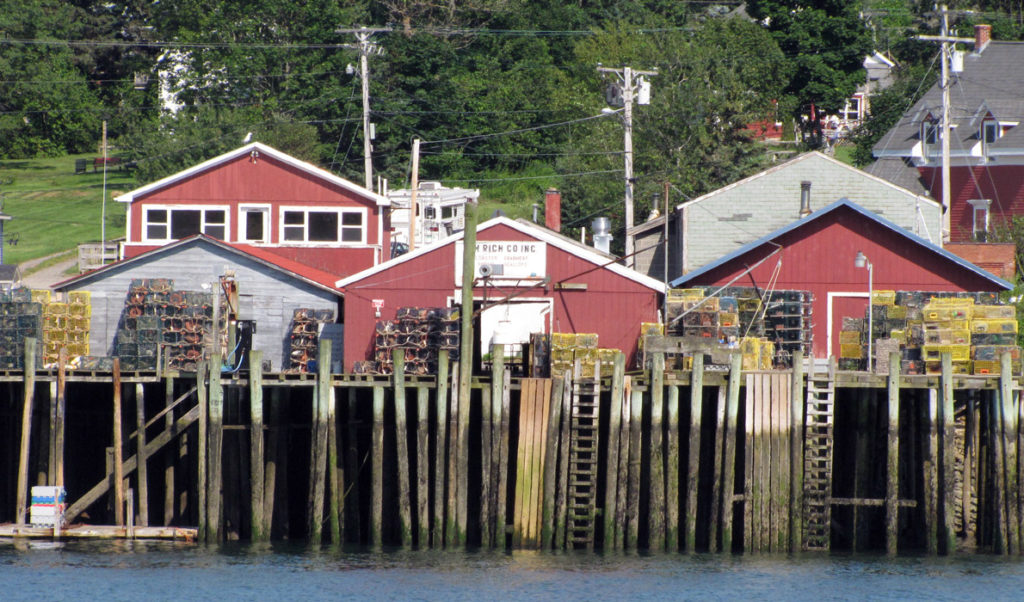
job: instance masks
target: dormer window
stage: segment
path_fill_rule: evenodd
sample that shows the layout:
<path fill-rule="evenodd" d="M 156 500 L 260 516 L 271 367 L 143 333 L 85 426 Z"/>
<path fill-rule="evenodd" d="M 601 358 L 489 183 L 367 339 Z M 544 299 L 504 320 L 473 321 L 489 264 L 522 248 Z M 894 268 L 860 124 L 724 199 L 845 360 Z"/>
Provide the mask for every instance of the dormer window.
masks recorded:
<path fill-rule="evenodd" d="M 999 123 L 994 120 L 985 120 L 982 124 L 980 135 L 984 146 L 991 144 L 998 140 L 1001 135 L 1001 129 Z"/>
<path fill-rule="evenodd" d="M 922 142 L 922 153 L 926 156 L 929 154 L 931 146 L 935 145 L 940 140 L 940 129 L 938 121 L 929 118 L 922 122 L 921 127 L 920 138 Z"/>

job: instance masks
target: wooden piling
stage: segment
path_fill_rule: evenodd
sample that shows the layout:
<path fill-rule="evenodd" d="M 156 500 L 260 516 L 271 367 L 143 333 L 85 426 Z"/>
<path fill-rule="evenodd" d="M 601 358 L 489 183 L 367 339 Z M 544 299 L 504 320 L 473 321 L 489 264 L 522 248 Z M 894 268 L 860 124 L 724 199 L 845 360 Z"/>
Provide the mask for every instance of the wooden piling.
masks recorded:
<path fill-rule="evenodd" d="M 619 447 L 622 413 L 623 384 L 625 357 L 621 352 L 615 355 L 613 367 L 610 399 L 609 428 L 606 448 L 605 481 L 605 497 L 603 511 L 603 527 L 604 549 L 609 550 L 617 548 L 617 542 L 621 540 L 621 533 L 616 534 L 616 527 L 619 457 Z M 552 444 L 549 438 L 548 445 L 549 451 Z M 549 481 L 545 477 L 545 487 Z M 552 406 L 558 405 L 553 402 Z"/>
<path fill-rule="evenodd" d="M 139 498 L 138 503 L 139 518 L 136 524 L 143 527 L 148 527 L 148 474 L 146 450 L 145 407 L 144 388 L 142 383 L 136 383 L 135 388 L 136 414 L 136 470 L 138 486 L 137 490 Z"/>
<path fill-rule="evenodd" d="M 328 426 L 327 425 L 327 412 L 329 389 L 333 386 L 330 373 L 331 355 L 331 342 L 322 338 L 319 342 L 317 361 L 317 381 L 312 402 L 311 427 L 311 450 L 309 496 L 308 532 L 311 545 L 321 545 L 324 519 L 324 500 L 326 485 Z"/>
<path fill-rule="evenodd" d="M 250 433 L 251 511 L 251 521 L 250 528 L 251 540 L 256 542 L 269 540 L 269 533 L 264 531 L 265 476 L 264 457 L 264 419 L 262 375 L 262 361 L 263 351 L 252 349 L 249 353 L 249 393 L 251 426 Z"/>
<path fill-rule="evenodd" d="M 399 533 L 401 545 L 405 550 L 411 548 L 412 539 L 408 435 L 406 415 L 407 406 L 406 401 L 404 361 L 405 350 L 397 347 L 393 352 L 393 392 L 395 420 L 396 453 L 398 474 L 397 484 L 398 488 L 398 503 Z"/>
<path fill-rule="evenodd" d="M 712 506 L 709 524 L 709 551 L 713 553 L 719 551 L 719 543 L 718 534 L 721 523 L 722 501 L 723 463 L 723 448 L 725 428 L 725 420 L 727 405 L 727 388 L 719 385 L 716 409 L 716 424 L 714 441 L 712 495 L 711 502 Z"/>
<path fill-rule="evenodd" d="M 702 419 L 704 360 L 703 353 L 695 353 L 692 362 L 690 396 L 690 417 L 688 435 L 688 452 L 687 491 L 685 503 L 685 550 L 691 553 L 695 552 L 696 540 L 697 505 L 701 440 L 700 435 Z"/>
<path fill-rule="evenodd" d="M 627 533 L 625 547 L 630 550 L 635 550 L 639 547 L 640 505 L 640 494 L 642 459 L 641 449 L 642 433 L 643 396 L 641 391 L 631 391 L 630 414 L 629 466 L 627 500 Z"/>
<path fill-rule="evenodd" d="M 55 470 L 55 476 L 53 484 L 58 487 L 64 487 L 64 464 L 65 432 L 66 404 L 66 373 L 67 355 L 66 348 L 60 347 L 56 383 L 56 404 L 55 423 L 53 431 Z"/>
<path fill-rule="evenodd" d="M 508 370 L 502 370 L 500 398 L 497 400 L 499 416 L 494 418 L 498 423 L 498 464 L 497 468 L 498 476 L 496 499 L 495 544 L 503 551 L 507 545 L 507 508 L 510 443 L 510 407 L 511 375 Z"/>
<path fill-rule="evenodd" d="M 429 447 L 429 391 L 427 387 L 419 384 L 416 388 L 417 398 L 417 451 L 416 455 L 417 479 L 416 483 L 417 501 L 417 535 L 416 544 L 419 549 L 428 549 L 430 541 L 429 491 L 430 483 Z"/>
<path fill-rule="evenodd" d="M 950 353 L 942 353 L 941 391 L 942 407 L 941 415 L 942 419 L 942 484 L 941 488 L 943 515 L 942 540 L 943 552 L 948 555 L 954 553 L 956 548 L 956 534 L 954 518 L 955 512 L 955 497 L 954 493 L 956 480 L 955 471 L 956 444 L 955 439 L 954 405 L 952 371 L 952 357 Z"/>
<path fill-rule="evenodd" d="M 260 528 L 261 535 L 265 541 L 272 536 L 273 519 L 276 506 L 275 502 L 277 491 L 278 454 L 283 453 L 287 446 L 287 432 L 281 424 L 281 416 L 280 387 L 275 387 L 270 390 L 269 407 L 269 420 L 267 433 L 264 468 L 263 505 L 262 514 L 263 522 Z"/>
<path fill-rule="evenodd" d="M 24 393 L 23 398 L 21 437 L 19 456 L 19 466 L 16 502 L 16 524 L 21 526 L 26 524 L 26 514 L 28 510 L 29 478 L 29 452 L 31 441 L 31 432 L 35 382 L 35 364 L 36 338 L 25 338 L 24 347 L 25 345 L 23 380 Z M 115 427 L 120 425 L 115 417 Z"/>
<path fill-rule="evenodd" d="M 679 387 L 673 385 L 668 388 L 666 417 L 667 421 L 666 470 L 666 549 L 671 552 L 679 552 L 679 498 L 680 494 L 679 471 Z"/>
<path fill-rule="evenodd" d="M 562 401 L 565 383 L 561 375 L 557 375 L 552 378 L 552 401 L 550 405 L 546 437 L 545 454 L 544 489 L 542 508 L 541 547 L 548 550 L 554 547 L 556 495 L 557 479 L 560 455 L 559 448 L 559 437 L 562 415 Z"/>
<path fill-rule="evenodd" d="M 442 548 L 445 530 L 445 482 L 447 451 L 446 437 L 448 420 L 447 412 L 448 408 L 448 394 L 449 354 L 448 350 L 443 349 L 438 352 L 438 371 L 436 385 L 436 432 L 434 478 L 434 511 L 432 527 L 432 547 Z"/>
<path fill-rule="evenodd" d="M 186 457 L 186 443 L 189 437 L 182 433 L 178 449 L 169 449 L 165 452 L 164 473 L 164 509 L 163 526 L 169 526 L 174 522 L 176 501 L 176 487 L 175 474 L 176 464 L 179 459 Z M 164 374 L 165 411 L 164 430 L 167 435 L 171 437 L 174 423 L 174 410 L 166 410 L 174 403 L 174 386 L 175 380 L 172 376 Z M 183 515 L 186 509 L 186 504 L 182 503 L 179 510 Z"/>
<path fill-rule="evenodd" d="M 623 379 L 621 422 L 618 444 L 619 448 L 615 522 L 615 549 L 620 551 L 625 549 L 627 532 L 627 510 L 629 479 L 629 470 L 630 454 L 629 447 L 631 436 L 631 420 L 632 376 L 625 375 Z"/>
<path fill-rule="evenodd" d="M 457 519 L 459 476 L 458 454 L 459 440 L 459 387 L 455 384 L 459 382 L 460 362 L 454 362 L 451 366 L 451 374 L 450 401 L 448 413 L 448 447 L 447 466 L 448 480 L 446 509 L 445 547 L 450 548 L 459 545 Z"/>
<path fill-rule="evenodd" d="M 561 405 L 562 424 L 559 439 L 558 480 L 556 485 L 555 504 L 555 549 L 566 549 L 568 517 L 568 478 L 570 450 L 570 426 L 572 413 L 571 402 L 574 383 L 569 371 L 563 374 L 562 396 L 560 401 Z"/>
<path fill-rule="evenodd" d="M 732 549 L 733 500 L 735 489 L 735 471 L 736 437 L 739 401 L 741 368 L 742 357 L 738 352 L 731 355 L 731 362 L 728 380 L 724 449 L 722 496 L 722 551 L 729 553 Z"/>
<path fill-rule="evenodd" d="M 648 451 L 648 464 L 650 472 L 650 483 L 648 517 L 648 549 L 652 551 L 663 551 L 665 543 L 665 497 L 663 431 L 664 397 L 664 353 L 654 353 L 650 385 L 651 407 L 650 430 L 650 445 Z"/>
<path fill-rule="evenodd" d="M 887 379 L 888 396 L 887 400 L 888 418 L 886 467 L 886 499 L 885 503 L 886 541 L 886 554 L 894 557 L 897 553 L 898 536 L 899 460 L 899 408 L 901 357 L 899 352 L 890 352 L 889 357 L 889 367 Z"/>
<path fill-rule="evenodd" d="M 211 357 L 209 365 L 209 388 L 208 401 L 209 405 L 208 426 L 209 450 L 208 454 L 207 511 L 207 541 L 221 541 L 222 488 L 223 484 L 222 472 L 223 456 L 223 388 L 221 382 L 222 359 L 220 353 L 214 353 Z"/>
<path fill-rule="evenodd" d="M 114 481 L 114 491 L 115 523 L 119 526 L 126 526 L 124 511 L 125 501 L 123 463 L 123 454 L 122 403 L 121 379 L 120 370 L 120 359 L 116 357 L 113 359 L 112 374 L 113 396 L 113 433 L 114 461 L 113 471 Z"/>
<path fill-rule="evenodd" d="M 371 485 L 370 522 L 369 533 L 371 545 L 378 550 L 383 546 L 383 458 L 384 400 L 385 392 L 382 386 L 373 386 L 373 405 L 371 459 L 372 457 L 371 474 Z"/>
<path fill-rule="evenodd" d="M 472 360 L 460 354 L 460 379 L 457 430 L 458 470 L 456 516 L 456 544 L 464 547 L 467 543 L 468 513 L 468 506 L 469 494 L 468 490 L 469 474 L 468 468 L 469 462 L 469 429 L 470 411 L 472 400 L 472 391 L 469 385 L 472 369 Z"/>
<path fill-rule="evenodd" d="M 804 395 L 804 360 L 802 350 L 794 350 L 792 357 L 793 366 L 792 371 L 790 406 L 790 467 L 789 552 L 800 551 L 802 532 L 803 484 L 803 412 L 805 400 Z"/>
<path fill-rule="evenodd" d="M 1012 555 L 1020 554 L 1021 550 L 1018 500 L 1019 500 L 1017 465 L 1018 456 L 1016 447 L 1017 431 L 1017 412 L 1014 406 L 1014 397 L 1011 356 L 1008 352 L 1001 355 L 1000 390 L 1000 407 L 1002 415 L 1001 444 L 1003 448 L 1003 466 L 1005 471 L 1006 511 L 1006 553 Z"/>
<path fill-rule="evenodd" d="M 938 551 L 937 489 L 938 483 L 937 460 L 938 453 L 937 434 L 937 389 L 928 389 L 928 402 L 926 414 L 926 422 L 927 438 L 925 442 L 923 491 L 925 507 L 925 523 L 926 553 L 934 556 Z"/>
<path fill-rule="evenodd" d="M 479 517 L 480 543 L 481 547 L 486 549 L 492 547 L 492 518 L 491 513 L 494 500 L 491 499 L 495 489 L 493 481 L 495 475 L 492 470 L 492 456 L 497 449 L 493 431 L 493 395 L 481 394 L 480 453 L 480 506 Z M 492 393 L 494 381 L 499 380 L 499 372 L 504 373 L 503 351 L 504 345 L 491 345 L 492 367 Z"/>
<path fill-rule="evenodd" d="M 197 456 L 197 508 L 196 513 L 198 520 L 198 538 L 202 541 L 208 541 L 207 499 L 208 463 L 208 391 L 206 382 L 208 365 L 204 359 L 197 364 L 197 404 L 199 412 L 199 418 L 197 422 L 197 442 L 196 446 Z M 119 360 L 114 358 L 115 374 L 119 365 Z M 119 480 L 115 475 L 115 487 Z M 115 433 L 119 433 L 119 428 L 115 428 Z"/>

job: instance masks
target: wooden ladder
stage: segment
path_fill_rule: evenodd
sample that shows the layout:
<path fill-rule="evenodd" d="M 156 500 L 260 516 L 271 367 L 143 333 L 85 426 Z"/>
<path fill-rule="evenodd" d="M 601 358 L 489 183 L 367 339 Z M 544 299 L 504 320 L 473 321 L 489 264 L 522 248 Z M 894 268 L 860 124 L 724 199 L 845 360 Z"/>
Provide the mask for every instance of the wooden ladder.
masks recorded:
<path fill-rule="evenodd" d="M 835 394 L 834 369 L 831 364 L 827 372 L 809 374 L 805 407 L 804 466 L 804 526 L 803 543 L 804 549 L 827 551 L 830 547 L 830 536 L 833 448 L 834 403 Z"/>
<path fill-rule="evenodd" d="M 593 550 L 596 518 L 600 384 L 599 375 L 592 382 L 581 382 L 578 365 L 573 384 L 570 430 L 570 458 L 568 478 L 568 500 L 567 543 L 569 548 L 583 547 Z"/>

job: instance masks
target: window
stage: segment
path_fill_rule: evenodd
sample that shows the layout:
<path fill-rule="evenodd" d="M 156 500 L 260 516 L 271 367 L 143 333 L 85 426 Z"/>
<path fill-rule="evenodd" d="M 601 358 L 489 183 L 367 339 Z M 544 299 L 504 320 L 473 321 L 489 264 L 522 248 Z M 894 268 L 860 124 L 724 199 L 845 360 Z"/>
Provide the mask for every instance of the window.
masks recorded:
<path fill-rule="evenodd" d="M 936 143 L 939 137 L 939 127 L 937 123 L 929 120 L 922 123 L 922 130 L 921 137 L 924 144 L 928 145 L 932 145 Z"/>
<path fill-rule="evenodd" d="M 975 240 L 979 242 L 987 242 L 987 233 L 989 226 L 989 219 L 991 199 L 972 199 L 967 202 L 972 206 L 973 220 L 973 235 Z"/>
<path fill-rule="evenodd" d="M 200 233 L 219 239 L 225 239 L 227 231 L 227 211 L 221 208 L 182 209 L 172 208 L 146 208 L 144 216 L 143 232 L 145 241 L 164 241 L 180 239 Z"/>
<path fill-rule="evenodd" d="M 239 237 L 241 242 L 252 243 L 265 243 L 269 242 L 269 215 L 270 209 L 266 206 L 242 206 L 240 209 L 240 228 Z"/>
<path fill-rule="evenodd" d="M 288 209 L 282 211 L 282 241 L 297 243 L 361 243 L 365 241 L 364 228 L 364 215 L 362 211 L 328 210 L 308 210 Z"/>
<path fill-rule="evenodd" d="M 444 206 L 441 208 L 442 214 L 442 219 L 451 219 L 456 217 L 457 210 L 457 206 Z"/>

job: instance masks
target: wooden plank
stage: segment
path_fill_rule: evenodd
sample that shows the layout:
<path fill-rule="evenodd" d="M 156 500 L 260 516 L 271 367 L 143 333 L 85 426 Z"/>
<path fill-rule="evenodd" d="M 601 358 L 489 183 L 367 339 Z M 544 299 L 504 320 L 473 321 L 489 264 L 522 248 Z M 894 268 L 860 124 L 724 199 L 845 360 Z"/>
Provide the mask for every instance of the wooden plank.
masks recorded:
<path fill-rule="evenodd" d="M 901 367 L 900 356 L 899 352 L 889 352 L 889 367 L 887 379 L 887 399 L 888 417 L 886 469 L 886 554 L 893 557 L 897 554 L 898 534 L 899 460 L 899 415 L 900 375 Z"/>
<path fill-rule="evenodd" d="M 469 483 L 469 430 L 470 410 L 472 402 L 472 391 L 470 387 L 472 373 L 472 343 L 468 345 L 469 349 L 467 353 L 465 339 L 467 330 L 464 318 L 463 342 L 462 351 L 465 355 L 460 355 L 460 378 L 458 416 L 458 473 L 456 521 L 457 544 L 463 546 L 467 545 Z"/>
<path fill-rule="evenodd" d="M 791 375 L 790 416 L 790 495 L 789 518 L 789 552 L 800 551 L 802 534 L 803 480 L 803 412 L 805 399 L 804 394 L 804 375 L 803 354 L 801 349 L 793 352 L 793 366 Z"/>
<path fill-rule="evenodd" d="M 139 517 L 136 524 L 143 527 L 148 527 L 148 469 L 146 459 L 140 459 L 137 472 L 138 490 L 139 499 L 138 504 Z M 136 440 L 137 450 L 144 450 L 146 446 L 145 417 L 145 405 L 144 388 L 142 383 L 136 383 L 135 388 L 136 416 Z"/>
<path fill-rule="evenodd" d="M 370 529 L 369 534 L 370 542 L 374 549 L 378 550 L 382 548 L 383 500 L 383 461 L 384 453 L 383 444 L 384 414 L 384 390 L 382 386 L 374 386 L 373 391 L 372 423 L 371 476 Z"/>
<path fill-rule="evenodd" d="M 436 383 L 436 431 L 434 477 L 434 512 L 432 526 L 432 544 L 434 548 L 442 547 L 445 529 L 445 472 L 447 453 L 447 429 L 449 354 L 448 350 L 443 349 L 438 352 L 438 373 Z"/>
<path fill-rule="evenodd" d="M 930 555 L 938 554 L 937 517 L 937 490 L 938 482 L 937 459 L 938 455 L 937 424 L 938 391 L 932 387 L 928 392 L 928 402 L 926 418 L 927 435 L 924 462 L 924 477 L 925 525 L 926 553 Z"/>
<path fill-rule="evenodd" d="M 458 545 L 457 520 L 457 497 L 459 481 L 458 452 L 459 387 L 453 385 L 459 381 L 460 362 L 454 362 L 451 366 L 452 374 L 451 379 L 452 383 L 450 404 L 449 409 L 448 442 L 448 477 L 447 518 L 445 537 L 445 546 L 449 548 Z"/>
<path fill-rule="evenodd" d="M 771 552 L 770 528 L 771 462 L 771 409 L 769 392 L 763 387 L 758 387 L 758 419 L 759 424 L 758 441 L 758 457 L 754 460 L 758 467 L 760 486 L 760 492 L 757 499 L 757 508 L 759 513 L 757 538 L 761 549 L 766 552 Z"/>
<path fill-rule="evenodd" d="M 781 396 L 781 389 L 779 385 L 777 375 L 771 374 L 765 379 L 770 381 L 770 392 L 772 412 L 772 464 L 771 505 L 772 535 L 771 543 L 772 551 L 777 553 L 783 550 L 783 542 L 787 534 L 784 528 L 781 510 L 783 506 L 783 492 L 788 491 L 788 485 L 782 480 L 785 473 L 782 461 L 785 456 L 782 445 L 783 435 L 782 410 L 785 401 Z"/>
<path fill-rule="evenodd" d="M 685 505 L 685 548 L 687 552 L 692 553 L 696 551 L 696 534 L 699 473 L 701 462 L 701 434 L 703 399 L 703 378 L 704 374 L 703 363 L 703 354 L 694 354 L 691 374 L 690 397 L 690 417 L 688 435 L 688 452 L 687 491 Z"/>
<path fill-rule="evenodd" d="M 639 513 L 642 460 L 642 419 L 643 407 L 641 391 L 631 390 L 630 414 L 629 473 L 628 477 L 627 508 L 627 531 L 625 547 L 630 550 L 637 550 L 639 543 L 640 517 Z"/>
<path fill-rule="evenodd" d="M 417 396 L 417 484 L 416 488 L 417 496 L 417 547 L 421 549 L 428 549 L 430 541 L 430 509 L 429 500 L 430 478 L 429 451 L 429 391 L 427 387 L 419 384 L 416 388 Z"/>
<path fill-rule="evenodd" d="M 736 431 L 737 427 L 739 400 L 741 385 L 741 363 L 742 357 L 739 353 L 732 355 L 729 375 L 728 388 L 728 403 L 726 415 L 726 423 L 724 447 L 723 517 L 722 528 L 722 551 L 731 552 L 733 548 L 733 506 L 735 487 Z"/>
<path fill-rule="evenodd" d="M 556 487 L 555 510 L 555 549 L 561 550 L 566 548 L 567 511 L 569 457 L 572 389 L 574 385 L 570 371 L 566 371 L 563 375 L 563 383 L 561 403 L 562 422 L 559 443 L 558 480 Z"/>
<path fill-rule="evenodd" d="M 547 431 L 550 408 L 552 404 L 551 395 L 550 381 L 546 379 L 536 379 L 540 400 L 538 412 L 535 422 L 537 426 L 534 431 L 535 450 L 534 459 L 532 492 L 530 530 L 531 547 L 541 548 L 541 541 L 544 483 L 546 464 Z"/>
<path fill-rule="evenodd" d="M 666 484 L 666 549 L 671 552 L 679 552 L 679 500 L 680 496 L 679 467 L 679 386 L 672 385 L 668 388 L 667 409 Z"/>
<path fill-rule="evenodd" d="M 615 549 L 617 540 L 622 537 L 616 535 L 616 526 L 618 481 L 619 445 L 622 420 L 622 406 L 625 357 L 621 352 L 616 354 L 613 366 L 612 385 L 610 397 L 609 428 L 607 440 L 605 470 L 605 496 L 603 508 L 603 527 L 602 532 L 605 550 Z"/>
<path fill-rule="evenodd" d="M 264 532 L 264 491 L 265 493 L 263 396 L 262 379 L 262 358 L 263 354 L 261 350 L 250 350 L 249 355 L 249 394 L 251 425 L 250 433 L 251 508 L 251 522 L 250 527 L 251 539 L 255 542 L 269 540 L 269 533 Z"/>
<path fill-rule="evenodd" d="M 197 406 L 199 413 L 196 448 L 197 454 L 197 498 L 198 536 L 200 541 L 208 541 L 207 499 L 208 465 L 207 459 L 208 453 L 208 389 L 206 384 L 208 365 L 204 359 L 197 364 Z M 119 366 L 119 361 L 115 358 L 115 366 Z M 115 484 L 119 480 L 115 478 Z M 120 432 L 117 428 L 115 432 Z"/>
<path fill-rule="evenodd" d="M 1006 553 L 1012 555 L 1021 554 L 1021 550 L 1018 500 L 1019 496 L 1017 473 L 1017 452 L 1015 444 L 1017 433 L 1016 409 L 1014 405 L 1014 395 L 1010 353 L 1003 353 L 1001 357 L 1000 398 L 1000 407 L 1002 414 L 1002 430 L 1003 464 L 1005 472 L 1006 510 Z"/>
<path fill-rule="evenodd" d="M 497 544 L 501 549 L 505 549 L 507 545 L 507 510 L 510 443 L 510 411 L 511 373 L 507 370 L 503 372 L 502 380 L 500 406 L 500 443 L 498 461 L 498 474 L 497 507 L 498 511 L 496 521 L 497 534 L 496 536 Z"/>
<path fill-rule="evenodd" d="M 406 401 L 404 361 L 405 349 L 395 348 L 392 355 L 394 368 L 393 376 L 396 450 L 398 477 L 397 481 L 398 489 L 398 526 L 401 545 L 403 549 L 411 549 L 412 539 L 408 436 L 406 415 L 407 405 Z"/>
<path fill-rule="evenodd" d="M 223 447 L 223 390 L 221 382 L 222 359 L 220 353 L 213 353 L 209 365 L 209 392 L 208 435 L 209 439 L 207 497 L 207 541 L 221 541 L 222 483 Z"/>
<path fill-rule="evenodd" d="M 712 492 L 712 509 L 709 524 L 709 552 L 719 552 L 719 545 L 718 532 L 721 521 L 722 501 L 721 503 L 723 475 L 723 451 L 725 419 L 727 402 L 727 391 L 725 386 L 719 386 L 716 410 L 716 423 L 714 443 Z"/>
<path fill-rule="evenodd" d="M 629 462 L 630 457 L 629 446 L 631 435 L 631 419 L 632 377 L 627 375 L 623 377 L 622 413 L 622 420 L 619 436 L 619 462 L 617 483 L 615 525 L 615 549 L 621 551 L 625 547 L 627 531 L 627 514 Z"/>
<path fill-rule="evenodd" d="M 554 546 L 555 523 L 555 507 L 559 450 L 559 435 L 562 417 L 562 404 L 565 382 L 562 376 L 556 376 L 551 379 L 552 401 L 550 406 L 546 432 L 544 484 L 544 495 L 542 513 L 541 548 L 550 549 Z"/>
<path fill-rule="evenodd" d="M 492 495 L 496 488 L 492 486 L 494 475 L 492 468 L 492 453 L 497 450 L 493 442 L 493 401 L 490 396 L 482 393 L 480 408 L 480 485 L 478 527 L 480 534 L 480 544 L 483 549 L 491 548 L 493 544 L 492 519 L 491 513 L 493 504 Z M 492 382 L 498 376 L 494 370 L 504 371 L 503 345 L 491 345 L 492 365 Z"/>
<path fill-rule="evenodd" d="M 336 393 L 332 378 L 326 383 L 327 399 L 326 417 L 327 427 L 327 483 L 329 492 L 328 505 L 328 522 L 330 530 L 331 543 L 337 546 L 343 542 L 344 478 L 343 464 L 339 462 L 339 443 L 337 417 L 337 404 Z"/>
<path fill-rule="evenodd" d="M 508 476 L 501 472 L 500 459 L 502 442 L 501 421 L 501 399 L 503 388 L 505 371 L 504 356 L 504 345 L 492 345 L 492 377 L 490 395 L 482 395 L 482 406 L 489 409 L 484 415 L 490 428 L 488 440 L 481 446 L 489 452 L 488 469 L 483 471 L 483 479 L 493 483 L 490 491 L 485 490 L 488 500 L 488 512 L 480 512 L 488 515 L 486 520 L 488 531 L 488 546 L 504 548 L 505 539 L 504 528 L 506 509 L 505 500 L 500 497 L 500 481 Z"/>
<path fill-rule="evenodd" d="M 124 482 L 124 475 L 122 469 L 123 458 L 122 399 L 122 393 L 120 369 L 120 359 L 115 357 L 113 363 L 112 383 L 113 387 L 113 411 L 114 487 L 115 524 L 122 527 L 127 524 L 124 512 L 125 501 Z"/>
<path fill-rule="evenodd" d="M 990 482 L 994 485 L 994 508 L 992 520 L 993 550 L 996 554 L 1004 554 L 1008 553 L 1006 514 L 1006 487 L 1003 436 L 1003 422 L 1002 401 L 1005 397 L 1001 388 L 993 398 L 989 408 L 989 439 L 992 443 L 991 448 L 994 465 L 991 470 Z"/>
<path fill-rule="evenodd" d="M 772 373 L 773 389 L 776 393 L 776 409 L 780 427 L 777 441 L 778 445 L 776 454 L 779 464 L 779 482 L 776 488 L 776 511 L 779 522 L 776 538 L 778 552 L 788 551 L 789 530 L 790 480 L 791 473 L 789 443 L 789 433 L 792 428 L 789 418 L 790 401 L 789 396 L 790 392 L 788 375 L 781 373 Z"/>
<path fill-rule="evenodd" d="M 651 373 L 651 397 L 650 444 L 648 450 L 648 464 L 650 472 L 650 482 L 648 516 L 648 549 L 655 551 L 663 551 L 665 543 L 665 500 L 663 432 L 664 392 L 664 354 L 656 352 L 653 356 L 653 367 Z"/>
<path fill-rule="evenodd" d="M 942 485 L 941 489 L 943 513 L 942 548 L 947 555 L 953 553 L 956 548 L 956 534 L 954 518 L 955 512 L 955 458 L 956 454 L 953 387 L 952 376 L 952 356 L 948 353 L 942 353 L 941 397 L 942 405 L 941 415 L 942 419 Z"/>
<path fill-rule="evenodd" d="M 517 450 L 516 473 L 516 482 L 514 496 L 514 512 L 512 542 L 513 548 L 522 548 L 526 527 L 528 485 L 530 466 L 530 455 L 532 451 L 530 444 L 534 406 L 533 402 L 535 381 L 526 378 L 522 383 L 520 401 L 519 432 Z"/>
<path fill-rule="evenodd" d="M 753 506 L 755 482 L 753 478 L 753 465 L 754 452 L 753 448 L 754 434 L 754 424 L 753 420 L 756 390 L 755 381 L 756 375 L 748 372 L 745 376 L 746 390 L 744 409 L 745 417 L 745 450 L 744 491 L 744 552 L 749 554 L 761 551 L 754 546 L 753 527 L 754 514 Z"/>
<path fill-rule="evenodd" d="M 21 431 L 21 442 L 19 450 L 19 467 L 16 500 L 16 524 L 22 526 L 26 524 L 26 516 L 28 509 L 29 479 L 29 452 L 31 441 L 32 416 L 34 399 L 36 339 L 30 337 L 25 339 L 25 345 L 23 380 L 23 399 Z M 115 428 L 119 427 L 119 419 L 115 417 Z"/>

